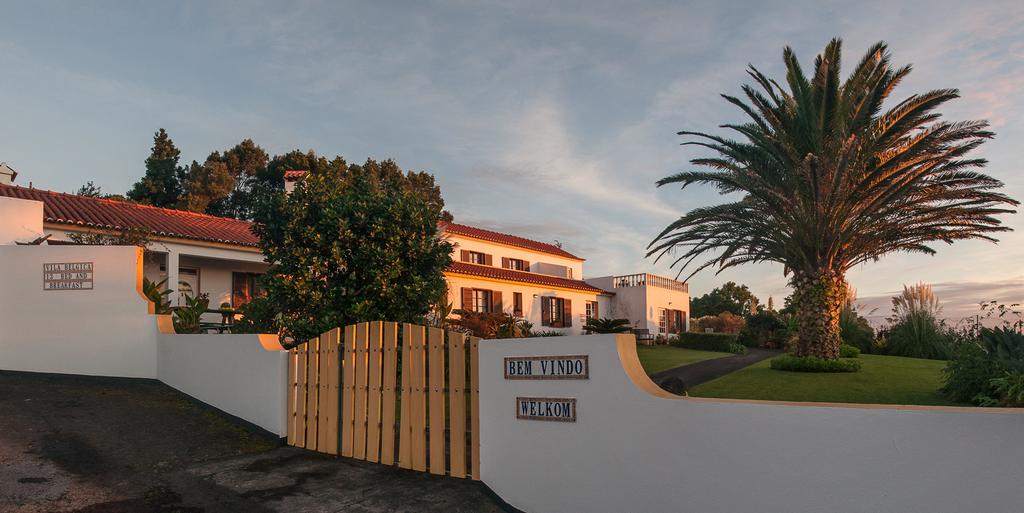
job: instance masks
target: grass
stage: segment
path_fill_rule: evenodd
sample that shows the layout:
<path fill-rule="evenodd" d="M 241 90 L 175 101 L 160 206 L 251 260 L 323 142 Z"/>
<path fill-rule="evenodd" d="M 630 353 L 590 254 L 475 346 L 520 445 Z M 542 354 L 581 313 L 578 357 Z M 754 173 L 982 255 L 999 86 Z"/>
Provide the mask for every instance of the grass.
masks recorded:
<path fill-rule="evenodd" d="M 706 360 L 725 357 L 734 355 L 730 353 L 705 351 L 681 348 L 663 345 L 650 346 L 646 345 L 637 345 L 637 352 L 641 363 L 647 373 L 652 374 L 665 370 Z"/>
<path fill-rule="evenodd" d="M 703 397 L 795 401 L 877 404 L 948 405 L 959 405 L 942 396 L 938 391 L 941 385 L 941 371 L 947 363 L 943 361 L 866 354 L 859 357 L 863 364 L 862 371 L 854 373 L 802 373 L 773 370 L 769 368 L 770 360 L 766 360 L 696 387 L 690 391 L 690 396 Z"/>

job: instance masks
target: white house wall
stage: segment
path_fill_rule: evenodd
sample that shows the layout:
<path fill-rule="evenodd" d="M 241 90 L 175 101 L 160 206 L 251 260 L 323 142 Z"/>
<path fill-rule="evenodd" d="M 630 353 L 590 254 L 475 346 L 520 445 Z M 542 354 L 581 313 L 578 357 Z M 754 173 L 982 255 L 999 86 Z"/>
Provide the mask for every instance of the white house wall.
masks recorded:
<path fill-rule="evenodd" d="M 572 269 L 572 279 L 582 279 L 583 273 L 583 263 L 580 261 L 546 253 L 489 242 L 457 235 L 446 235 L 447 240 L 456 246 L 452 257 L 458 262 L 460 256 L 460 250 L 474 251 L 493 255 L 493 267 L 501 268 L 501 257 L 525 260 L 530 263 L 531 271 L 562 277 L 568 277 L 566 273 L 561 272 L 560 269 L 565 268 Z"/>
<path fill-rule="evenodd" d="M 463 287 L 491 290 L 501 292 L 504 312 L 513 313 L 513 292 L 520 292 L 523 296 L 523 317 L 534 325 L 534 331 L 558 331 L 568 334 L 582 334 L 582 327 L 585 323 L 586 301 L 598 301 L 599 315 L 604 308 L 608 308 L 608 298 L 591 293 L 541 287 L 534 285 L 480 279 L 471 277 L 448 275 L 447 279 L 449 286 L 449 300 L 455 309 L 462 309 L 462 300 L 461 291 Z M 540 297 L 550 296 L 568 299 L 572 302 L 572 327 L 566 328 L 547 327 L 542 325 Z"/>
<path fill-rule="evenodd" d="M 680 310 L 686 313 L 686 325 L 689 326 L 689 294 L 680 291 L 648 285 L 643 287 L 633 287 L 642 290 L 645 294 L 645 312 L 647 327 L 654 335 L 659 333 L 659 309 L 672 310 Z M 629 289 L 627 288 L 614 289 L 618 293 Z"/>

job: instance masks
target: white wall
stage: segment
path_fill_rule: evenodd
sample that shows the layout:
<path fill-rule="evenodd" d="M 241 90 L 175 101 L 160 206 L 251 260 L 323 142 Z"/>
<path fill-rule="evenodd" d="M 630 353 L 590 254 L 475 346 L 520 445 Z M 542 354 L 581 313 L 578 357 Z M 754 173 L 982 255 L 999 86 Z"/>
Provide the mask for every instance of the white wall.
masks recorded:
<path fill-rule="evenodd" d="M 480 347 L 481 469 L 483 481 L 512 506 L 533 513 L 577 511 L 614 512 L 689 511 L 711 513 L 757 512 L 1016 512 L 1024 505 L 1024 410 L 795 404 L 680 398 L 660 391 L 646 376 L 638 362 L 632 336 L 594 335 L 538 340 L 483 340 Z M 506 381 L 502 374 L 503 355 L 579 355 L 590 355 L 590 380 Z M 516 396 L 577 397 L 578 422 L 571 423 L 516 420 L 514 409 Z"/>
<path fill-rule="evenodd" d="M 149 303 L 141 294 L 141 250 L 134 247 L 102 246 L 42 246 L 0 246 L 0 369 L 110 376 L 155 378 L 157 369 L 155 331 L 152 317 L 148 315 Z M 94 262 L 94 285 L 92 290 L 43 290 L 43 263 Z"/>
<path fill-rule="evenodd" d="M 530 262 L 530 271 L 539 273 L 567 277 L 564 268 L 572 269 L 572 278 L 579 280 L 583 278 L 583 262 L 547 253 L 529 250 L 456 235 L 445 234 L 445 238 L 455 246 L 453 256 L 454 260 L 460 261 L 460 250 L 476 251 L 492 255 L 492 262 L 494 267 L 501 268 L 501 257 L 520 259 Z"/>
<path fill-rule="evenodd" d="M 1 196 L 0 201 L 0 245 L 12 245 L 16 242 L 31 242 L 43 234 L 43 202 Z"/>
<path fill-rule="evenodd" d="M 280 348 L 276 336 L 260 335 L 199 334 L 190 335 L 160 334 L 158 338 L 158 379 L 180 391 L 228 413 L 243 419 L 280 436 L 287 436 L 286 413 L 287 352 Z"/>

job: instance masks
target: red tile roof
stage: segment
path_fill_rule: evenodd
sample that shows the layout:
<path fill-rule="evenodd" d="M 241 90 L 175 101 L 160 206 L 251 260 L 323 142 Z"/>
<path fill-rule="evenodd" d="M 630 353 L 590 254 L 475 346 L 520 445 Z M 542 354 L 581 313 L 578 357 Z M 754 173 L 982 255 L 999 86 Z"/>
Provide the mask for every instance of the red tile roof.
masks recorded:
<path fill-rule="evenodd" d="M 464 262 L 455 262 L 447 269 L 446 273 L 456 274 L 526 283 L 543 287 L 553 287 L 576 290 L 598 294 L 612 295 L 612 293 L 590 285 L 583 281 L 535 273 L 481 265 Z"/>
<path fill-rule="evenodd" d="M 286 170 L 284 173 L 284 180 L 297 180 L 305 176 L 309 172 L 306 170 Z"/>
<path fill-rule="evenodd" d="M 260 240 L 250 231 L 251 223 L 239 220 L 123 202 L 0 184 L 0 196 L 40 201 L 44 204 L 44 222 L 109 230 L 145 229 L 158 236 L 214 242 L 241 246 L 256 247 Z"/>
<path fill-rule="evenodd" d="M 443 226 L 444 231 L 448 233 L 521 248 L 581 261 L 585 260 L 572 254 L 553 244 L 545 243 L 512 235 L 454 223 L 448 223 Z"/>

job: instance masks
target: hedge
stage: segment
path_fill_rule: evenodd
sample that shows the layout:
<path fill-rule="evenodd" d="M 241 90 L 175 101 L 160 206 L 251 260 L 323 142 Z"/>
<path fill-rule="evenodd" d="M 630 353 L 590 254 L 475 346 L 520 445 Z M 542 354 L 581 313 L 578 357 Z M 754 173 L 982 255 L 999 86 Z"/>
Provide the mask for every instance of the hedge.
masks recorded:
<path fill-rule="evenodd" d="M 674 346 L 691 349 L 722 352 L 734 352 L 738 337 L 735 334 L 686 332 L 681 334 L 670 343 Z"/>

